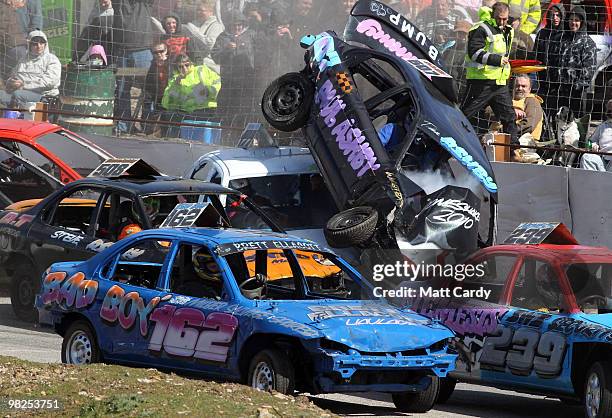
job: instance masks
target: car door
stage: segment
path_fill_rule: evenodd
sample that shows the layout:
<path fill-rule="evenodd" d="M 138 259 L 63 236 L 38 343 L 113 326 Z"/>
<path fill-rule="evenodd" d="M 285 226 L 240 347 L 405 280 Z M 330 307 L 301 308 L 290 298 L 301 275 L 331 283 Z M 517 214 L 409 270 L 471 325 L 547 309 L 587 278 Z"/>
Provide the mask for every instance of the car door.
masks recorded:
<path fill-rule="evenodd" d="M 33 258 L 40 273 L 54 262 L 83 260 L 91 257 L 92 251 L 86 247 L 93 241 L 93 224 L 103 191 L 100 187 L 82 185 L 75 188 L 71 188 L 47 204 L 33 222 L 28 232 L 28 243 Z"/>
<path fill-rule="evenodd" d="M 571 312 L 567 289 L 558 266 L 549 260 L 532 256 L 524 256 L 519 271 L 508 284 L 507 301 L 508 310 L 500 320 L 496 330 L 485 338 L 484 347 L 479 360 L 482 380 L 487 383 L 492 383 L 535 388 L 543 390 L 564 390 L 571 393 L 573 389 L 569 372 L 570 368 L 569 343 L 566 335 L 548 328 L 555 319 L 568 316 Z"/>
<path fill-rule="evenodd" d="M 152 364 L 148 346 L 155 324 L 155 310 L 162 302 L 167 292 L 163 292 L 160 287 L 166 270 L 165 266 L 172 249 L 172 241 L 158 238 L 145 238 L 126 245 L 118 245 L 116 252 L 96 269 L 94 277 L 100 284 L 96 297 L 98 316 L 96 329 L 99 335 L 99 342 L 105 356 L 116 361 L 144 364 Z"/>
<path fill-rule="evenodd" d="M 148 346 L 150 353 L 154 355 L 166 366 L 203 372 L 210 374 L 225 375 L 231 363 L 235 363 L 236 343 L 235 335 L 238 327 L 238 319 L 230 313 L 229 305 L 230 295 L 226 284 L 227 277 L 221 270 L 212 252 L 207 246 L 181 241 L 173 255 L 168 270 L 169 274 L 165 286 L 171 295 L 170 299 L 161 305 L 151 317 L 155 324 Z"/>

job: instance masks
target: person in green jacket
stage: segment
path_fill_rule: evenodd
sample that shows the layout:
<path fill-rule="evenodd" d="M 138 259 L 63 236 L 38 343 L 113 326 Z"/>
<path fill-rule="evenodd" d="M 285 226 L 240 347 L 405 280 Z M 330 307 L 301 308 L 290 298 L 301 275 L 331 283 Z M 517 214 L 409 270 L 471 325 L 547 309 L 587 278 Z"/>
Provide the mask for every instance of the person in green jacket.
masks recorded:
<path fill-rule="evenodd" d="M 167 86 L 164 92 L 161 104 L 165 110 L 190 114 L 196 112 L 209 110 L 217 108 L 217 97 L 218 93 L 221 88 L 221 80 L 219 75 L 205 65 L 194 66 L 189 57 L 183 54 L 178 54 L 174 62 L 175 70 L 169 81 Z"/>

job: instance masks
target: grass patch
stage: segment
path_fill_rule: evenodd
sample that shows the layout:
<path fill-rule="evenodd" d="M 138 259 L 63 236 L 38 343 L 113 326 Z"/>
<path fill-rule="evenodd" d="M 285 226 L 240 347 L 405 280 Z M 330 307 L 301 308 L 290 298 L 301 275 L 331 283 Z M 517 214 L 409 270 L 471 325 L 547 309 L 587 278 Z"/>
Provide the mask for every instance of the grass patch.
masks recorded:
<path fill-rule="evenodd" d="M 331 417 L 332 414 L 317 407 L 304 396 L 295 397 L 256 391 L 246 386 L 233 383 L 221 383 L 204 380 L 187 378 L 150 369 L 131 368 L 113 365 L 97 364 L 80 367 L 61 364 L 50 364 L 30 362 L 0 355 L 0 416 L 24 416 L 95 417 L 112 416 L 125 417 L 129 416 L 156 417 L 182 416 L 189 417 L 258 417 L 262 418 L 281 417 Z M 41 399 L 57 400 L 60 409 L 8 409 L 8 399 L 32 400 Z"/>

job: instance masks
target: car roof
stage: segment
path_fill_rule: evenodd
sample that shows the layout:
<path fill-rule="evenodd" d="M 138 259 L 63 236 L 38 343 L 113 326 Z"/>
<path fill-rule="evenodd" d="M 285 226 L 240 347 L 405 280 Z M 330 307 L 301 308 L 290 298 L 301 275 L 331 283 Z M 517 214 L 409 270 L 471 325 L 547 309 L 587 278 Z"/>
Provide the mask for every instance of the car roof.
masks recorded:
<path fill-rule="evenodd" d="M 286 234 L 269 231 L 257 230 L 250 230 L 229 228 L 225 229 L 201 228 L 179 228 L 175 229 L 163 228 L 161 229 L 152 229 L 139 232 L 137 236 L 143 237 L 146 235 L 151 235 L 157 237 L 161 234 L 171 239 L 183 238 L 188 237 L 196 240 L 201 239 L 205 239 L 216 245 L 221 245 L 231 243 L 262 241 L 271 241 L 293 243 L 297 242 L 312 245 L 319 245 L 314 242 L 298 237 Z M 323 250 L 327 252 L 331 250 L 318 246 Z"/>
<path fill-rule="evenodd" d="M 33 138 L 48 132 L 51 132 L 63 129 L 59 126 L 48 122 L 40 122 L 28 120 L 12 119 L 0 118 L 0 134 L 10 132 L 22 138 Z"/>
<path fill-rule="evenodd" d="M 70 183 L 70 187 L 77 186 L 90 185 L 106 187 L 114 187 L 129 191 L 138 195 L 147 195 L 161 193 L 187 193 L 191 192 L 198 193 L 215 193 L 240 194 L 237 191 L 212 183 L 196 180 L 167 176 L 153 176 L 146 178 L 127 177 L 109 178 L 96 177 L 81 179 Z"/>
<path fill-rule="evenodd" d="M 555 245 L 551 244 L 523 245 L 511 244 L 513 245 L 499 245 L 483 249 L 482 253 L 496 252 L 516 253 L 517 255 L 536 256 L 564 263 L 596 262 L 603 263 L 612 263 L 612 250 L 606 247 L 595 247 L 579 245 Z"/>
<path fill-rule="evenodd" d="M 228 148 L 216 150 L 203 155 L 198 162 L 198 168 L 205 158 L 212 158 L 218 163 L 224 165 L 231 179 L 250 177 L 260 177 L 270 175 L 295 174 L 308 173 L 318 173 L 318 169 L 308 148 L 291 146 L 285 147 Z"/>

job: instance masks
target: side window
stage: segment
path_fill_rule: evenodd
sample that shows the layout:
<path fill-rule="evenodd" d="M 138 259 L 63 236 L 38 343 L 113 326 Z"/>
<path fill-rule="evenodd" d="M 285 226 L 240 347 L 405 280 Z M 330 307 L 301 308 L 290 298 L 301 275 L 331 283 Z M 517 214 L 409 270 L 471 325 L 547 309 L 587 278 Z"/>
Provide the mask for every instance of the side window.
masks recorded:
<path fill-rule="evenodd" d="M 192 175 L 192 178 L 199 180 L 212 182 L 217 184 L 221 184 L 221 177 L 219 172 L 211 162 L 207 162 L 197 171 Z"/>
<path fill-rule="evenodd" d="M 222 273 L 218 264 L 208 248 L 204 246 L 187 244 L 182 243 L 172 264 L 170 283 L 170 288 L 171 292 L 187 296 L 220 300 L 222 295 L 223 285 Z"/>
<path fill-rule="evenodd" d="M 506 255 L 491 255 L 475 265 L 475 273 L 468 276 L 460 285 L 466 289 L 477 289 L 481 288 L 491 291 L 490 295 L 486 300 L 487 302 L 498 303 L 502 295 L 505 284 L 517 260 L 517 257 Z"/>
<path fill-rule="evenodd" d="M 15 153 L 28 160 L 46 172 L 61 180 L 61 173 L 59 167 L 52 162 L 52 161 L 30 146 L 20 143 L 14 142 L 8 143 L 4 142 L 3 144 L 9 149 L 13 150 Z"/>
<path fill-rule="evenodd" d="M 85 234 L 89 232 L 94 212 L 101 196 L 100 190 L 93 188 L 83 188 L 72 192 L 60 200 L 58 204 L 45 213 L 45 221 L 52 226 L 57 227 L 61 227 L 78 233 Z"/>
<path fill-rule="evenodd" d="M 293 250 L 301 270 L 306 280 L 308 289 L 310 293 L 327 297 L 342 299 L 367 299 L 368 297 L 361 292 L 362 288 L 354 281 L 348 273 L 344 271 L 331 259 L 322 253 L 297 250 Z"/>
<path fill-rule="evenodd" d="M 130 197 L 117 193 L 113 193 L 106 196 L 102 207 L 94 233 L 95 237 L 115 241 L 122 239 L 129 235 L 142 229 L 144 224 L 141 219 L 135 202 Z"/>
<path fill-rule="evenodd" d="M 552 311 L 559 311 L 563 303 L 563 295 L 559 285 L 558 277 L 552 265 L 546 262 L 529 258 L 525 259 L 518 276 L 512 292 L 511 306 L 533 310 Z"/>
<path fill-rule="evenodd" d="M 13 155 L 0 149 L 0 191 L 14 202 L 30 199 L 36 199 L 43 198 L 53 192 L 55 188 L 49 179 L 39 172 Z"/>
<path fill-rule="evenodd" d="M 169 252 L 171 245 L 171 241 L 162 241 L 151 239 L 147 239 L 139 242 L 122 252 L 112 273 L 110 280 L 122 283 L 151 289 L 155 289 L 161 272 L 164 261 Z"/>

